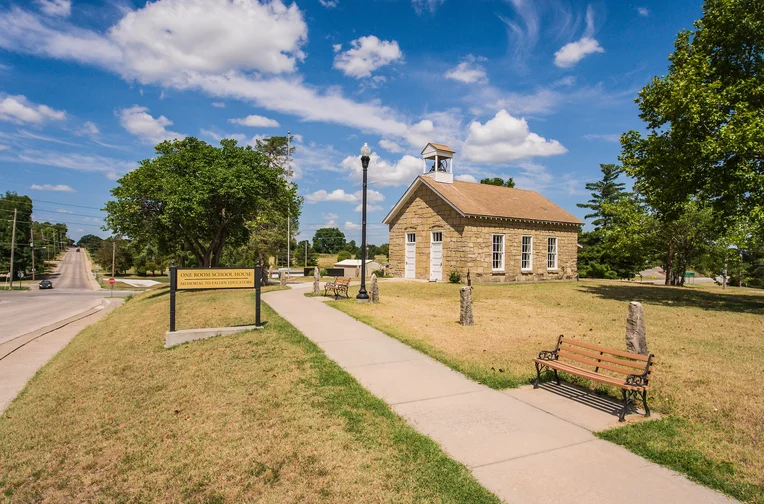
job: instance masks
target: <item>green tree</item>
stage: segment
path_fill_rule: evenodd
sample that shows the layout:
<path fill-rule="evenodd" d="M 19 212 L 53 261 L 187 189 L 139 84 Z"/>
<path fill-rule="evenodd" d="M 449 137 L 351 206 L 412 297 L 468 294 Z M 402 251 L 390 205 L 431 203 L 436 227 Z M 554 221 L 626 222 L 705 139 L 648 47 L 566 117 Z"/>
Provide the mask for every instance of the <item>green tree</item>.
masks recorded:
<path fill-rule="evenodd" d="M 103 239 L 98 236 L 90 234 L 85 234 L 87 235 L 83 235 L 77 243 L 77 246 L 84 248 L 92 255 L 95 255 L 100 248 L 103 241 Z"/>
<path fill-rule="evenodd" d="M 641 90 L 636 101 L 648 131 L 646 137 L 634 130 L 623 135 L 621 159 L 627 172 L 636 178 L 636 187 L 659 214 L 672 217 L 680 216 L 691 199 L 712 204 L 717 215 L 715 222 L 722 227 L 739 216 L 751 216 L 761 229 L 764 216 L 764 66 L 764 3 L 759 0 L 705 0 L 702 18 L 696 22 L 693 30 L 684 30 L 678 34 L 667 75 L 655 78 Z"/>
<path fill-rule="evenodd" d="M 378 247 L 378 251 L 377 254 L 379 255 L 383 255 L 389 258 L 389 245 L 388 243 L 384 243 Z"/>
<path fill-rule="evenodd" d="M 618 181 L 619 177 L 622 172 L 622 168 L 614 164 L 600 164 L 600 168 L 603 175 L 601 181 L 587 183 L 585 186 L 586 190 L 591 191 L 591 199 L 586 203 L 577 203 L 578 208 L 585 208 L 593 211 L 585 216 L 585 219 L 594 219 L 591 223 L 595 226 L 595 230 L 603 227 L 607 227 L 612 223 L 613 217 L 603 210 L 603 205 L 612 205 L 617 204 L 625 192 L 624 190 L 625 184 Z"/>
<path fill-rule="evenodd" d="M 288 184 L 283 168 L 273 163 L 264 155 L 248 146 L 239 147 L 234 139 L 223 139 L 218 147 L 214 147 L 191 136 L 181 140 L 165 141 L 155 147 L 156 157 L 142 161 L 137 169 L 130 172 L 118 181 L 118 186 L 111 191 L 116 200 L 107 202 L 107 227 L 120 235 L 140 241 L 155 241 L 165 250 L 183 250 L 191 252 L 201 267 L 219 266 L 226 246 L 236 247 L 248 242 L 251 228 L 245 223 L 256 220 L 261 211 L 278 211 L 296 218 L 299 214 L 300 200 L 295 186 Z"/>
<path fill-rule="evenodd" d="M 12 192 L 6 192 L 4 196 L 0 196 L 0 271 L 4 274 L 10 270 L 10 260 L 13 229 L 14 208 L 16 212 L 15 243 L 14 251 L 13 278 L 18 279 L 18 271 L 31 272 L 33 251 L 30 246 L 31 238 L 33 204 L 30 197 Z"/>
<path fill-rule="evenodd" d="M 342 250 L 338 253 L 337 257 L 337 261 L 339 262 L 344 260 L 351 259 L 351 253 L 347 250 Z"/>
<path fill-rule="evenodd" d="M 309 240 L 301 240 L 297 245 L 295 252 L 296 264 L 302 264 L 306 266 L 318 266 L 318 258 L 317 254 L 311 245 Z M 306 260 L 306 250 L 307 252 L 307 263 Z"/>
<path fill-rule="evenodd" d="M 505 182 L 501 177 L 495 177 L 491 178 L 485 178 L 480 181 L 481 184 L 493 185 L 511 188 L 515 188 L 515 183 L 512 177 L 508 178 Z"/>
<path fill-rule="evenodd" d="M 133 265 L 133 258 L 130 243 L 126 240 L 122 239 L 106 238 L 102 243 L 94 258 L 101 267 L 104 272 L 110 273 L 112 269 L 112 258 L 114 258 L 114 269 L 116 273 L 125 274 Z"/>
<path fill-rule="evenodd" d="M 345 248 L 347 243 L 344 233 L 336 228 L 321 228 L 316 231 L 313 238 L 313 247 L 315 251 L 319 253 L 334 254 Z"/>

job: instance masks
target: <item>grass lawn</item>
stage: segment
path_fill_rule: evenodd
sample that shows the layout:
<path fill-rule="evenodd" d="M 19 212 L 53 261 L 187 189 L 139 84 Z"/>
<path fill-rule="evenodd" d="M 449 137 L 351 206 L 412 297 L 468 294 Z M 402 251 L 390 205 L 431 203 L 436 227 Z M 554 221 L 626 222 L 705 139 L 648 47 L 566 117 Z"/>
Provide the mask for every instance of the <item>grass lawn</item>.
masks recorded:
<path fill-rule="evenodd" d="M 194 342 L 168 350 L 163 348 L 169 305 L 166 287 L 141 294 L 81 333 L 35 376 L 0 419 L 0 494 L 9 502 L 185 502 L 193 503 L 380 502 L 500 502 L 472 478 L 467 469 L 447 457 L 434 442 L 412 430 L 381 401 L 373 397 L 294 328 L 263 305 L 264 330 Z M 221 326 L 252 323 L 253 293 L 244 291 L 179 292 L 178 327 Z"/>
<path fill-rule="evenodd" d="M 496 285 L 476 285 L 473 292 L 475 327 L 459 326 L 459 286 L 445 283 L 380 282 L 380 305 L 359 304 L 351 301 L 329 301 L 333 306 L 434 357 L 471 378 L 498 389 L 529 383 L 536 376 L 532 360 L 542 349 L 553 349 L 558 334 L 609 347 L 623 348 L 628 301 L 640 301 L 644 305 L 649 349 L 657 359 L 650 395 L 651 408 L 667 417 L 663 421 L 642 423 L 602 433 L 602 437 L 621 444 L 646 457 L 684 472 L 694 479 L 746 501 L 764 503 L 764 391 L 760 378 L 764 369 L 764 292 L 733 288 L 723 291 L 717 285 L 680 288 L 618 282 L 581 281 L 573 282 Z M 615 395 L 620 391 L 601 389 Z"/>

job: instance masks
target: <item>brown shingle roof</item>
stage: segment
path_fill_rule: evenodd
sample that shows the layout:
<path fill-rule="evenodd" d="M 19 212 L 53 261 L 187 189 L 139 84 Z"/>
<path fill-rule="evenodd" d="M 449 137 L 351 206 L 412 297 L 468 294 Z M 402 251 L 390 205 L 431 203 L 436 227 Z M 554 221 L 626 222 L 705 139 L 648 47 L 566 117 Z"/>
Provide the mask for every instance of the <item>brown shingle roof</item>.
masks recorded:
<path fill-rule="evenodd" d="M 428 177 L 419 176 L 398 204 L 393 208 L 383 222 L 387 223 L 397 212 L 411 190 L 420 182 L 426 185 L 439 195 L 460 213 L 466 216 L 475 217 L 501 218 L 562 223 L 580 225 L 585 224 L 574 216 L 553 203 L 538 193 L 533 191 L 460 181 L 455 181 L 451 183 L 437 182 Z"/>
<path fill-rule="evenodd" d="M 434 147 L 439 150 L 446 151 L 454 153 L 455 151 L 451 148 L 443 144 L 433 143 L 432 142 L 427 145 L 431 145 Z"/>

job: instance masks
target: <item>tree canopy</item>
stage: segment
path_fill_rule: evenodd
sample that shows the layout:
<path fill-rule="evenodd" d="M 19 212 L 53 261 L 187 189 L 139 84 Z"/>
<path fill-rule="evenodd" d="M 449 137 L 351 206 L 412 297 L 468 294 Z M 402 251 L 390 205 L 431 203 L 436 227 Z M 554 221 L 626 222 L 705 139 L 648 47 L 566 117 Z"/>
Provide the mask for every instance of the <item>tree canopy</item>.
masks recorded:
<path fill-rule="evenodd" d="M 625 192 L 624 190 L 625 184 L 618 181 L 619 176 L 622 172 L 622 168 L 614 164 L 600 164 L 600 168 L 603 174 L 603 178 L 600 181 L 587 183 L 585 186 L 586 190 L 591 191 L 591 199 L 586 203 L 577 203 L 578 207 L 592 210 L 592 212 L 586 215 L 584 219 L 594 219 L 592 222 L 596 229 L 603 227 L 607 227 L 613 220 L 614 216 L 607 212 L 604 207 L 613 205 L 618 203 Z"/>
<path fill-rule="evenodd" d="M 505 181 L 499 177 L 495 177 L 491 178 L 485 178 L 480 181 L 481 184 L 493 185 L 511 188 L 515 188 L 515 183 L 512 177 L 510 177 Z"/>
<path fill-rule="evenodd" d="M 313 249 L 318 253 L 323 253 L 334 254 L 346 248 L 347 244 L 345 236 L 343 232 L 336 228 L 321 228 L 316 231 L 313 238 Z"/>
<path fill-rule="evenodd" d="M 751 216 L 756 223 L 764 222 L 764 94 L 764 3 L 759 0 L 705 0 L 702 18 L 694 24 L 694 30 L 684 30 L 678 34 L 667 75 L 655 78 L 641 90 L 636 101 L 648 132 L 646 137 L 634 130 L 622 135 L 622 161 L 627 172 L 635 178 L 636 188 L 661 215 L 673 217 L 679 215 L 691 199 L 712 205 L 717 215 L 716 223 L 722 226 L 740 216 Z"/>
<path fill-rule="evenodd" d="M 182 250 L 190 251 L 201 267 L 219 266 L 226 246 L 236 247 L 247 243 L 252 229 L 247 223 L 255 221 L 264 213 L 290 214 L 295 218 L 299 215 L 301 201 L 294 186 L 287 182 L 284 168 L 250 146 L 240 147 L 234 139 L 223 139 L 217 148 L 190 136 L 181 140 L 165 141 L 155 147 L 156 157 L 142 161 L 139 167 L 118 180 L 118 185 L 111 192 L 115 199 L 106 203 L 107 227 L 117 234 L 144 243 L 158 243 L 159 247 L 176 255 Z"/>

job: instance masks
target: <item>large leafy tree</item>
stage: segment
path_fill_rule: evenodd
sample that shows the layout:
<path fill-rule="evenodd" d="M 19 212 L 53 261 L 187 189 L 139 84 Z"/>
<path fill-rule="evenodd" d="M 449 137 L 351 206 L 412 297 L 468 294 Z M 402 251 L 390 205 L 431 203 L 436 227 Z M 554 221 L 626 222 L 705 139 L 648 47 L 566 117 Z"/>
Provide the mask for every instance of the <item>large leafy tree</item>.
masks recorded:
<path fill-rule="evenodd" d="M 336 228 L 321 228 L 316 231 L 313 238 L 313 247 L 316 252 L 321 253 L 334 254 L 346 248 L 347 244 L 344 233 Z"/>
<path fill-rule="evenodd" d="M 713 206 L 717 216 L 715 223 L 724 225 L 739 216 L 750 215 L 756 223 L 764 222 L 764 57 L 764 3 L 760 0 L 705 0 L 702 18 L 696 22 L 692 31 L 686 30 L 678 34 L 667 75 L 655 78 L 641 90 L 636 101 L 648 131 L 646 137 L 634 130 L 624 134 L 621 140 L 623 149 L 621 159 L 627 172 L 636 177 L 636 187 L 658 213 L 668 218 L 675 218 L 683 213 L 686 204 L 693 199 Z"/>
<path fill-rule="evenodd" d="M 90 234 L 85 234 L 87 235 L 83 235 L 77 243 L 77 245 L 86 249 L 91 255 L 95 255 L 100 248 L 103 241 L 103 239 L 98 236 Z"/>
<path fill-rule="evenodd" d="M 8 273 L 10 266 L 11 242 L 15 243 L 14 256 L 13 275 L 15 280 L 19 271 L 31 271 L 32 255 L 32 250 L 30 246 L 33 204 L 30 197 L 12 192 L 6 192 L 5 196 L 0 196 L 0 270 L 4 273 Z M 16 213 L 15 240 L 12 241 L 14 209 Z"/>
<path fill-rule="evenodd" d="M 226 246 L 234 247 L 247 243 L 252 229 L 245 223 L 256 220 L 261 212 L 277 212 L 299 216 L 299 199 L 295 187 L 286 181 L 284 167 L 270 162 L 267 157 L 249 146 L 241 147 L 233 139 L 224 139 L 217 148 L 191 136 L 181 140 L 165 141 L 155 147 L 156 157 L 142 161 L 139 167 L 121 178 L 112 193 L 116 200 L 106 203 L 107 227 L 117 234 L 143 242 L 157 242 L 161 248 L 175 252 L 182 250 L 191 252 L 201 267 L 219 266 Z"/>

